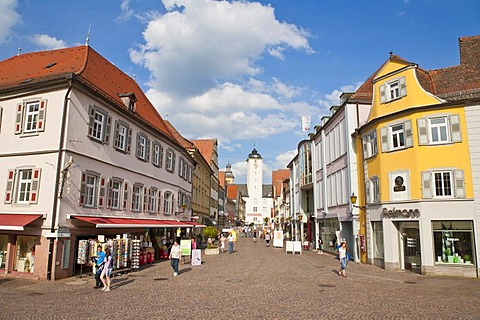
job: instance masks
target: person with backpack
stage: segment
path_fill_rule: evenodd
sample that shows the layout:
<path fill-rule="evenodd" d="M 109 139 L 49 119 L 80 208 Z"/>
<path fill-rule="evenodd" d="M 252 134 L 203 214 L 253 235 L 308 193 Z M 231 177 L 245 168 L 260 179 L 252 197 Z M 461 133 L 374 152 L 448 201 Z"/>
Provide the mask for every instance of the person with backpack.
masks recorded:
<path fill-rule="evenodd" d="M 104 288 L 101 290 L 106 292 L 111 290 L 110 286 L 111 284 L 111 273 L 113 269 L 113 258 L 111 252 L 111 250 L 108 246 L 105 250 L 105 261 L 102 273 L 101 274 L 100 279 L 103 284 Z"/>

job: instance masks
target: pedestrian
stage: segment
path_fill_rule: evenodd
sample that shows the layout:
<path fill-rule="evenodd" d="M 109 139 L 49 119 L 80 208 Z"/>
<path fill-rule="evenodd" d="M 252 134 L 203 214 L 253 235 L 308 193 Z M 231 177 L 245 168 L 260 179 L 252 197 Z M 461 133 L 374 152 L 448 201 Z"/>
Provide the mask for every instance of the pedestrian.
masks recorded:
<path fill-rule="evenodd" d="M 108 246 L 105 250 L 105 261 L 102 273 L 101 274 L 100 279 L 104 287 L 104 288 L 101 290 L 106 292 L 111 290 L 110 286 L 111 284 L 111 274 L 113 267 L 113 258 L 111 252 L 111 250 Z"/>
<path fill-rule="evenodd" d="M 229 232 L 228 240 L 229 248 L 228 247 L 229 254 L 233 253 L 234 244 L 235 238 L 232 231 Z"/>
<path fill-rule="evenodd" d="M 101 288 L 102 287 L 102 283 L 100 279 L 100 276 L 103 270 L 103 268 L 105 260 L 105 254 L 102 249 L 102 245 L 98 245 L 97 248 L 97 252 L 96 257 L 92 258 L 96 268 L 95 276 L 96 284 L 94 288 L 95 289 Z"/>
<path fill-rule="evenodd" d="M 323 241 L 321 237 L 320 237 L 318 241 L 318 250 L 317 254 L 322 254 L 323 252 Z"/>
<path fill-rule="evenodd" d="M 177 240 L 175 240 L 173 246 L 172 246 L 170 251 L 169 258 L 171 261 L 171 265 L 174 271 L 174 276 L 177 276 L 178 274 L 179 262 L 181 255 L 181 248 Z"/>
<path fill-rule="evenodd" d="M 221 247 L 220 249 L 222 253 L 225 251 L 225 243 L 227 239 L 226 238 L 222 232 L 220 239 Z"/>
<path fill-rule="evenodd" d="M 266 246 L 269 247 L 270 238 L 270 234 L 268 231 L 265 235 Z"/>
<path fill-rule="evenodd" d="M 340 269 L 338 273 L 340 277 L 341 276 L 346 277 L 345 270 L 347 266 L 347 251 L 346 242 L 344 241 L 342 241 L 338 250 L 340 263 Z"/>
<path fill-rule="evenodd" d="M 257 238 L 257 232 L 255 231 L 253 231 L 253 242 L 256 243 L 257 241 L 256 236 Z"/>

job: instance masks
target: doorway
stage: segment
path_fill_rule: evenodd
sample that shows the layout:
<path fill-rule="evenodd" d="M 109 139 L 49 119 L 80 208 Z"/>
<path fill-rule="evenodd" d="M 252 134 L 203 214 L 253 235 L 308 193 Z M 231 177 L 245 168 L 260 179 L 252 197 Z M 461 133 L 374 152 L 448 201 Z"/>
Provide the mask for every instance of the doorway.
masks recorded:
<path fill-rule="evenodd" d="M 421 274 L 421 249 L 419 231 L 419 226 L 418 222 L 400 222 L 399 226 L 400 234 L 400 251 L 402 259 L 402 263 L 401 268 L 404 270 L 413 272 Z"/>

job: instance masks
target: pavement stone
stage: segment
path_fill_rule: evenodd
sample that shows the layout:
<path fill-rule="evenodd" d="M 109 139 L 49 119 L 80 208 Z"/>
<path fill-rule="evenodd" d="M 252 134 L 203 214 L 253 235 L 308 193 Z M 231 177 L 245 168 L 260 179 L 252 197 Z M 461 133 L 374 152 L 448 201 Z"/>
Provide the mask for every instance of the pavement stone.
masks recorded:
<path fill-rule="evenodd" d="M 350 262 L 347 268 L 347 278 L 339 277 L 337 273 L 339 262 L 332 255 L 306 251 L 301 254 L 286 254 L 284 248 L 266 247 L 263 241 L 255 243 L 249 238 L 240 238 L 235 245 L 235 253 L 205 256 L 202 251 L 202 266 L 193 266 L 180 262 L 180 276 L 174 277 L 168 260 L 156 262 L 136 272 L 119 275 L 112 279 L 112 291 L 108 292 L 93 289 L 94 277 L 82 278 L 74 277 L 57 281 L 47 281 L 13 278 L 0 275 L 0 319 L 219 319 L 223 318 L 242 319 L 480 319 L 480 280 L 472 279 L 422 276 L 414 273 L 387 271 L 377 267 Z"/>

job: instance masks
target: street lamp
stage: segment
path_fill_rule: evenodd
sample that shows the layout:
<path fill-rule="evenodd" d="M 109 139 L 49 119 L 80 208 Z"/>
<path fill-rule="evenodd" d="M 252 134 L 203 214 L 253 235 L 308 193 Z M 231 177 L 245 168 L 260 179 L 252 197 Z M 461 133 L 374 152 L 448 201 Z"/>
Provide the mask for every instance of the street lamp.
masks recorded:
<path fill-rule="evenodd" d="M 179 206 L 182 210 L 174 213 L 177 215 L 185 213 L 185 211 L 187 207 L 188 206 L 184 203 L 182 203 L 181 206 Z"/>
<path fill-rule="evenodd" d="M 353 207 L 358 208 L 361 210 L 365 210 L 366 208 L 366 206 L 360 206 L 356 205 L 357 199 L 357 197 L 353 192 L 351 196 L 350 195 L 350 200 L 352 204 Z"/>

